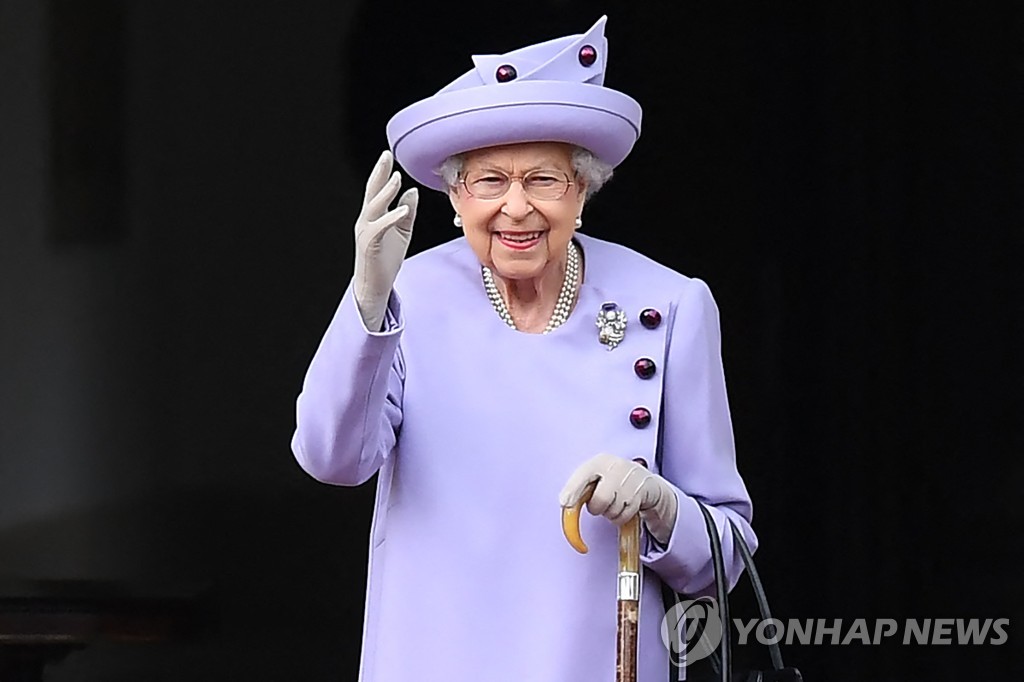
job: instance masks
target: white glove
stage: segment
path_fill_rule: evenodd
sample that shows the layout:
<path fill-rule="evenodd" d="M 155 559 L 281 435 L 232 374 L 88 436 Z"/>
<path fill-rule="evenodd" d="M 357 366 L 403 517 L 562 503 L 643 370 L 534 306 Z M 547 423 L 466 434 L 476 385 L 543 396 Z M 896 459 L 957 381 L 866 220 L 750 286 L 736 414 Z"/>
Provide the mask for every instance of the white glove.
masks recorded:
<path fill-rule="evenodd" d="M 355 224 L 355 262 L 353 283 L 355 300 L 366 328 L 372 332 L 381 331 L 390 294 L 409 245 L 418 202 L 418 190 L 412 187 L 401 196 L 395 209 L 388 211 L 389 206 L 397 194 L 401 184 L 401 175 L 397 170 L 392 173 L 393 157 L 389 150 L 385 150 L 368 178 L 362 210 Z"/>
<path fill-rule="evenodd" d="M 577 503 L 587 485 L 594 481 L 598 482 L 591 498 L 587 503 L 587 510 L 594 515 L 603 515 L 619 527 L 639 512 L 642 520 L 653 537 L 663 545 L 667 544 L 674 528 L 678 507 L 675 491 L 664 478 L 649 471 L 641 464 L 608 454 L 599 454 L 578 467 L 569 479 L 560 494 L 559 500 L 562 507 L 571 507 Z"/>

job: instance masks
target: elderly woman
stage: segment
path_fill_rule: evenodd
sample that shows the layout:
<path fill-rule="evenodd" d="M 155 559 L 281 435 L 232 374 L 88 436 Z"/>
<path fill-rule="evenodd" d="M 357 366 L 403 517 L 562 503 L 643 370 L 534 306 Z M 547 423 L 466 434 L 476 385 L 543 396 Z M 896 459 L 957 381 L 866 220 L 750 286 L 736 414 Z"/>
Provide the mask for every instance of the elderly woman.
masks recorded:
<path fill-rule="evenodd" d="M 584 205 L 628 154 L 639 134 L 640 108 L 630 97 L 603 86 L 607 49 L 603 17 L 591 30 L 500 55 L 475 56 L 475 68 L 433 96 L 398 112 L 388 125 L 389 145 L 369 176 L 363 209 L 355 224 L 355 272 L 308 370 L 298 403 L 293 453 L 309 475 L 331 484 L 357 486 L 378 473 L 361 664 L 362 682 L 452 681 L 583 682 L 612 679 L 615 669 L 617 526 L 639 513 L 643 528 L 639 677 L 642 682 L 666 680 L 668 652 L 661 639 L 660 580 L 682 593 L 702 593 L 714 583 L 704 520 L 695 500 L 708 504 L 719 526 L 730 585 L 743 569 L 730 535 L 730 519 L 754 547 L 750 500 L 737 468 L 720 354 L 718 312 L 707 286 L 619 245 L 580 234 Z M 397 198 L 401 182 L 393 157 L 421 185 L 447 193 L 463 236 L 406 259 L 419 197 L 414 187 Z M 568 545 L 559 526 L 560 507 L 574 505 L 591 482 L 598 482 L 581 525 L 591 551 L 581 556 Z"/>

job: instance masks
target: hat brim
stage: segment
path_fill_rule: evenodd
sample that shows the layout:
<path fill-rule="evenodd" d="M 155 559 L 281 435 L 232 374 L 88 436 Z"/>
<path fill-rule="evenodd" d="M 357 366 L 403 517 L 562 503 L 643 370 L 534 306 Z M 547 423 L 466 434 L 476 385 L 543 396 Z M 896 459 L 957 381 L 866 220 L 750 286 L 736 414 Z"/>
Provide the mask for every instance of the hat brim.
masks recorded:
<path fill-rule="evenodd" d="M 518 143 L 548 141 L 569 143 L 585 148 L 613 167 L 619 165 L 628 155 L 640 134 L 641 108 L 637 102 L 623 93 L 597 85 L 556 81 L 521 81 L 440 93 L 411 105 L 394 115 L 387 125 L 388 141 L 397 161 L 414 180 L 432 189 L 447 191 L 443 181 L 436 171 L 448 156 L 487 147 Z"/>

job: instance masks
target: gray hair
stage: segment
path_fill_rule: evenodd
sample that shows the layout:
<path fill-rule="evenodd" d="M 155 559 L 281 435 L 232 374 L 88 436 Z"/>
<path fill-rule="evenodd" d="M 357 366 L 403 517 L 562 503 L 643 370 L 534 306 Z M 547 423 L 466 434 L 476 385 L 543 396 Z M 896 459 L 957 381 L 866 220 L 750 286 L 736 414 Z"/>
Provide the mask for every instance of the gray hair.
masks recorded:
<path fill-rule="evenodd" d="M 577 146 L 572 146 L 571 161 L 574 171 L 583 178 L 586 189 L 585 201 L 595 193 L 612 177 L 613 167 L 600 159 L 587 149 Z M 449 188 L 455 187 L 458 183 L 464 166 L 465 154 L 457 154 L 449 157 L 441 164 L 438 173 Z"/>

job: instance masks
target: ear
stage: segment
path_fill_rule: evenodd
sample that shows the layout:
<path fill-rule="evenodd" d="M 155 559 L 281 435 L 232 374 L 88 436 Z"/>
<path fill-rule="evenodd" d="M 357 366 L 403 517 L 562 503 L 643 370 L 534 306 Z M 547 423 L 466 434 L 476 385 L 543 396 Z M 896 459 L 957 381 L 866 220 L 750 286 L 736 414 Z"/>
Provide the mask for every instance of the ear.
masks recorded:
<path fill-rule="evenodd" d="M 448 197 L 453 208 L 457 214 L 460 214 L 460 207 L 462 198 L 457 187 L 450 187 L 448 190 Z"/>
<path fill-rule="evenodd" d="M 587 185 L 581 180 L 576 186 L 578 194 L 577 199 L 577 216 L 581 215 L 585 203 L 587 194 Z"/>

